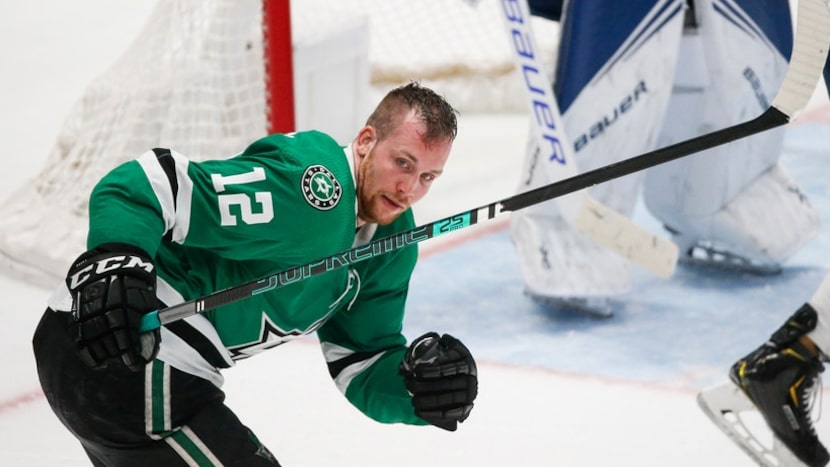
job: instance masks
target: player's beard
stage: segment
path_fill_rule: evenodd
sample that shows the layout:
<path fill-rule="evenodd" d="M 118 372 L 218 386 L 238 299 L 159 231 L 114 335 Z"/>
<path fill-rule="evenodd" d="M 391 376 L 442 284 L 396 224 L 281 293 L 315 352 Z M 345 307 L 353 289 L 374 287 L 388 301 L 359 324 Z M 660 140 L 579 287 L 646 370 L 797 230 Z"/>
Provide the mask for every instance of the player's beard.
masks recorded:
<path fill-rule="evenodd" d="M 380 171 L 375 163 L 375 159 L 371 151 L 360 164 L 357 184 L 357 192 L 358 214 L 359 218 L 367 222 L 383 225 L 390 224 L 408 208 L 408 203 L 402 201 L 378 187 L 376 181 L 380 180 Z M 390 205 L 391 201 L 395 206 Z"/>

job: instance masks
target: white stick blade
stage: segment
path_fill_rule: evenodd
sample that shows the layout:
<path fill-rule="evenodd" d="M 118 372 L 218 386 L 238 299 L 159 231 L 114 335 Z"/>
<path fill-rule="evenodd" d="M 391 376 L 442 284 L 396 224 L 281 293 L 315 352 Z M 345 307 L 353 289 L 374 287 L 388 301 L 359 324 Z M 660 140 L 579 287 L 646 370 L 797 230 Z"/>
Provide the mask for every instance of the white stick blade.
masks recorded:
<path fill-rule="evenodd" d="M 823 68 L 830 44 L 830 3 L 826 0 L 799 0 L 798 5 L 797 20 L 792 57 L 782 85 L 772 104 L 775 108 L 784 113 L 791 119 L 807 105 L 816 87 Z"/>
<path fill-rule="evenodd" d="M 652 273 L 663 278 L 669 278 L 675 271 L 679 253 L 677 245 L 671 240 L 661 237 L 634 223 L 628 217 L 596 201 L 591 196 L 583 196 L 582 209 L 574 221 L 574 227 L 600 244 L 611 249 Z"/>

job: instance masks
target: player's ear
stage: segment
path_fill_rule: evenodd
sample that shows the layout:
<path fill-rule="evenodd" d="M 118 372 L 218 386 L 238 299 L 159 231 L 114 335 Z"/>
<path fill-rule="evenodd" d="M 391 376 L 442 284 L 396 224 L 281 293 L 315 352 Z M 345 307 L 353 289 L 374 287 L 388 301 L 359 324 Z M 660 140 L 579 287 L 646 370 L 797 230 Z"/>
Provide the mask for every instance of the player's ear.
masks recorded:
<path fill-rule="evenodd" d="M 355 148 L 356 156 L 361 157 L 365 157 L 371 150 L 377 139 L 377 133 L 375 127 L 368 125 L 362 128 L 358 133 L 356 140 Z"/>

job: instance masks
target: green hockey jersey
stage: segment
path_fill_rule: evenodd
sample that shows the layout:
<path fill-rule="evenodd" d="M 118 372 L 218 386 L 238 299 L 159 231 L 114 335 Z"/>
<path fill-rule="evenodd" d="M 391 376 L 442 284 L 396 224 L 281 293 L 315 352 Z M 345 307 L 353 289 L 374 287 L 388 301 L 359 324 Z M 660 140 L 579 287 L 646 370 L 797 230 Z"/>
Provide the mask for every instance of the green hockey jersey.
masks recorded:
<path fill-rule="evenodd" d="M 411 209 L 388 226 L 366 225 L 356 232 L 356 196 L 350 152 L 327 135 L 312 131 L 271 135 L 254 142 L 245 151 L 229 159 L 194 162 L 171 150 L 155 149 L 114 169 L 97 184 L 90 198 L 89 248 L 116 241 L 141 247 L 155 260 L 159 281 L 159 297 L 168 305 L 196 298 L 353 248 L 358 238 L 365 242 L 415 227 Z M 159 358 L 176 367 L 221 384 L 220 368 L 299 336 L 317 331 L 333 380 L 353 405 L 377 421 L 426 424 L 415 415 L 398 367 L 407 346 L 402 327 L 408 285 L 417 257 L 417 247 L 413 245 L 297 282 L 163 326 Z"/>

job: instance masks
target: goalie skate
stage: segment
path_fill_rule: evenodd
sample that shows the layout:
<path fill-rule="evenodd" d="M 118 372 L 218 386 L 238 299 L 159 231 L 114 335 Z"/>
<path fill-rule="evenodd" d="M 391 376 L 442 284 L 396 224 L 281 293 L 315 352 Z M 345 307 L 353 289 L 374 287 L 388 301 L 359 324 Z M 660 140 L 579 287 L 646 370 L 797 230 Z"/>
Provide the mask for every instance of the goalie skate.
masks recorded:
<path fill-rule="evenodd" d="M 785 445 L 776 438 L 764 422 L 760 413 L 739 387 L 729 381 L 705 389 L 698 394 L 697 399 L 698 405 L 714 424 L 759 465 L 765 467 L 809 467 L 798 459 Z"/>
<path fill-rule="evenodd" d="M 750 259 L 717 247 L 708 243 L 698 243 L 688 248 L 685 255 L 681 255 L 679 259 L 680 263 L 698 267 L 710 268 L 727 271 L 742 272 L 757 275 L 767 276 L 780 274 L 782 271 L 780 264 L 773 262 L 763 262 Z"/>

